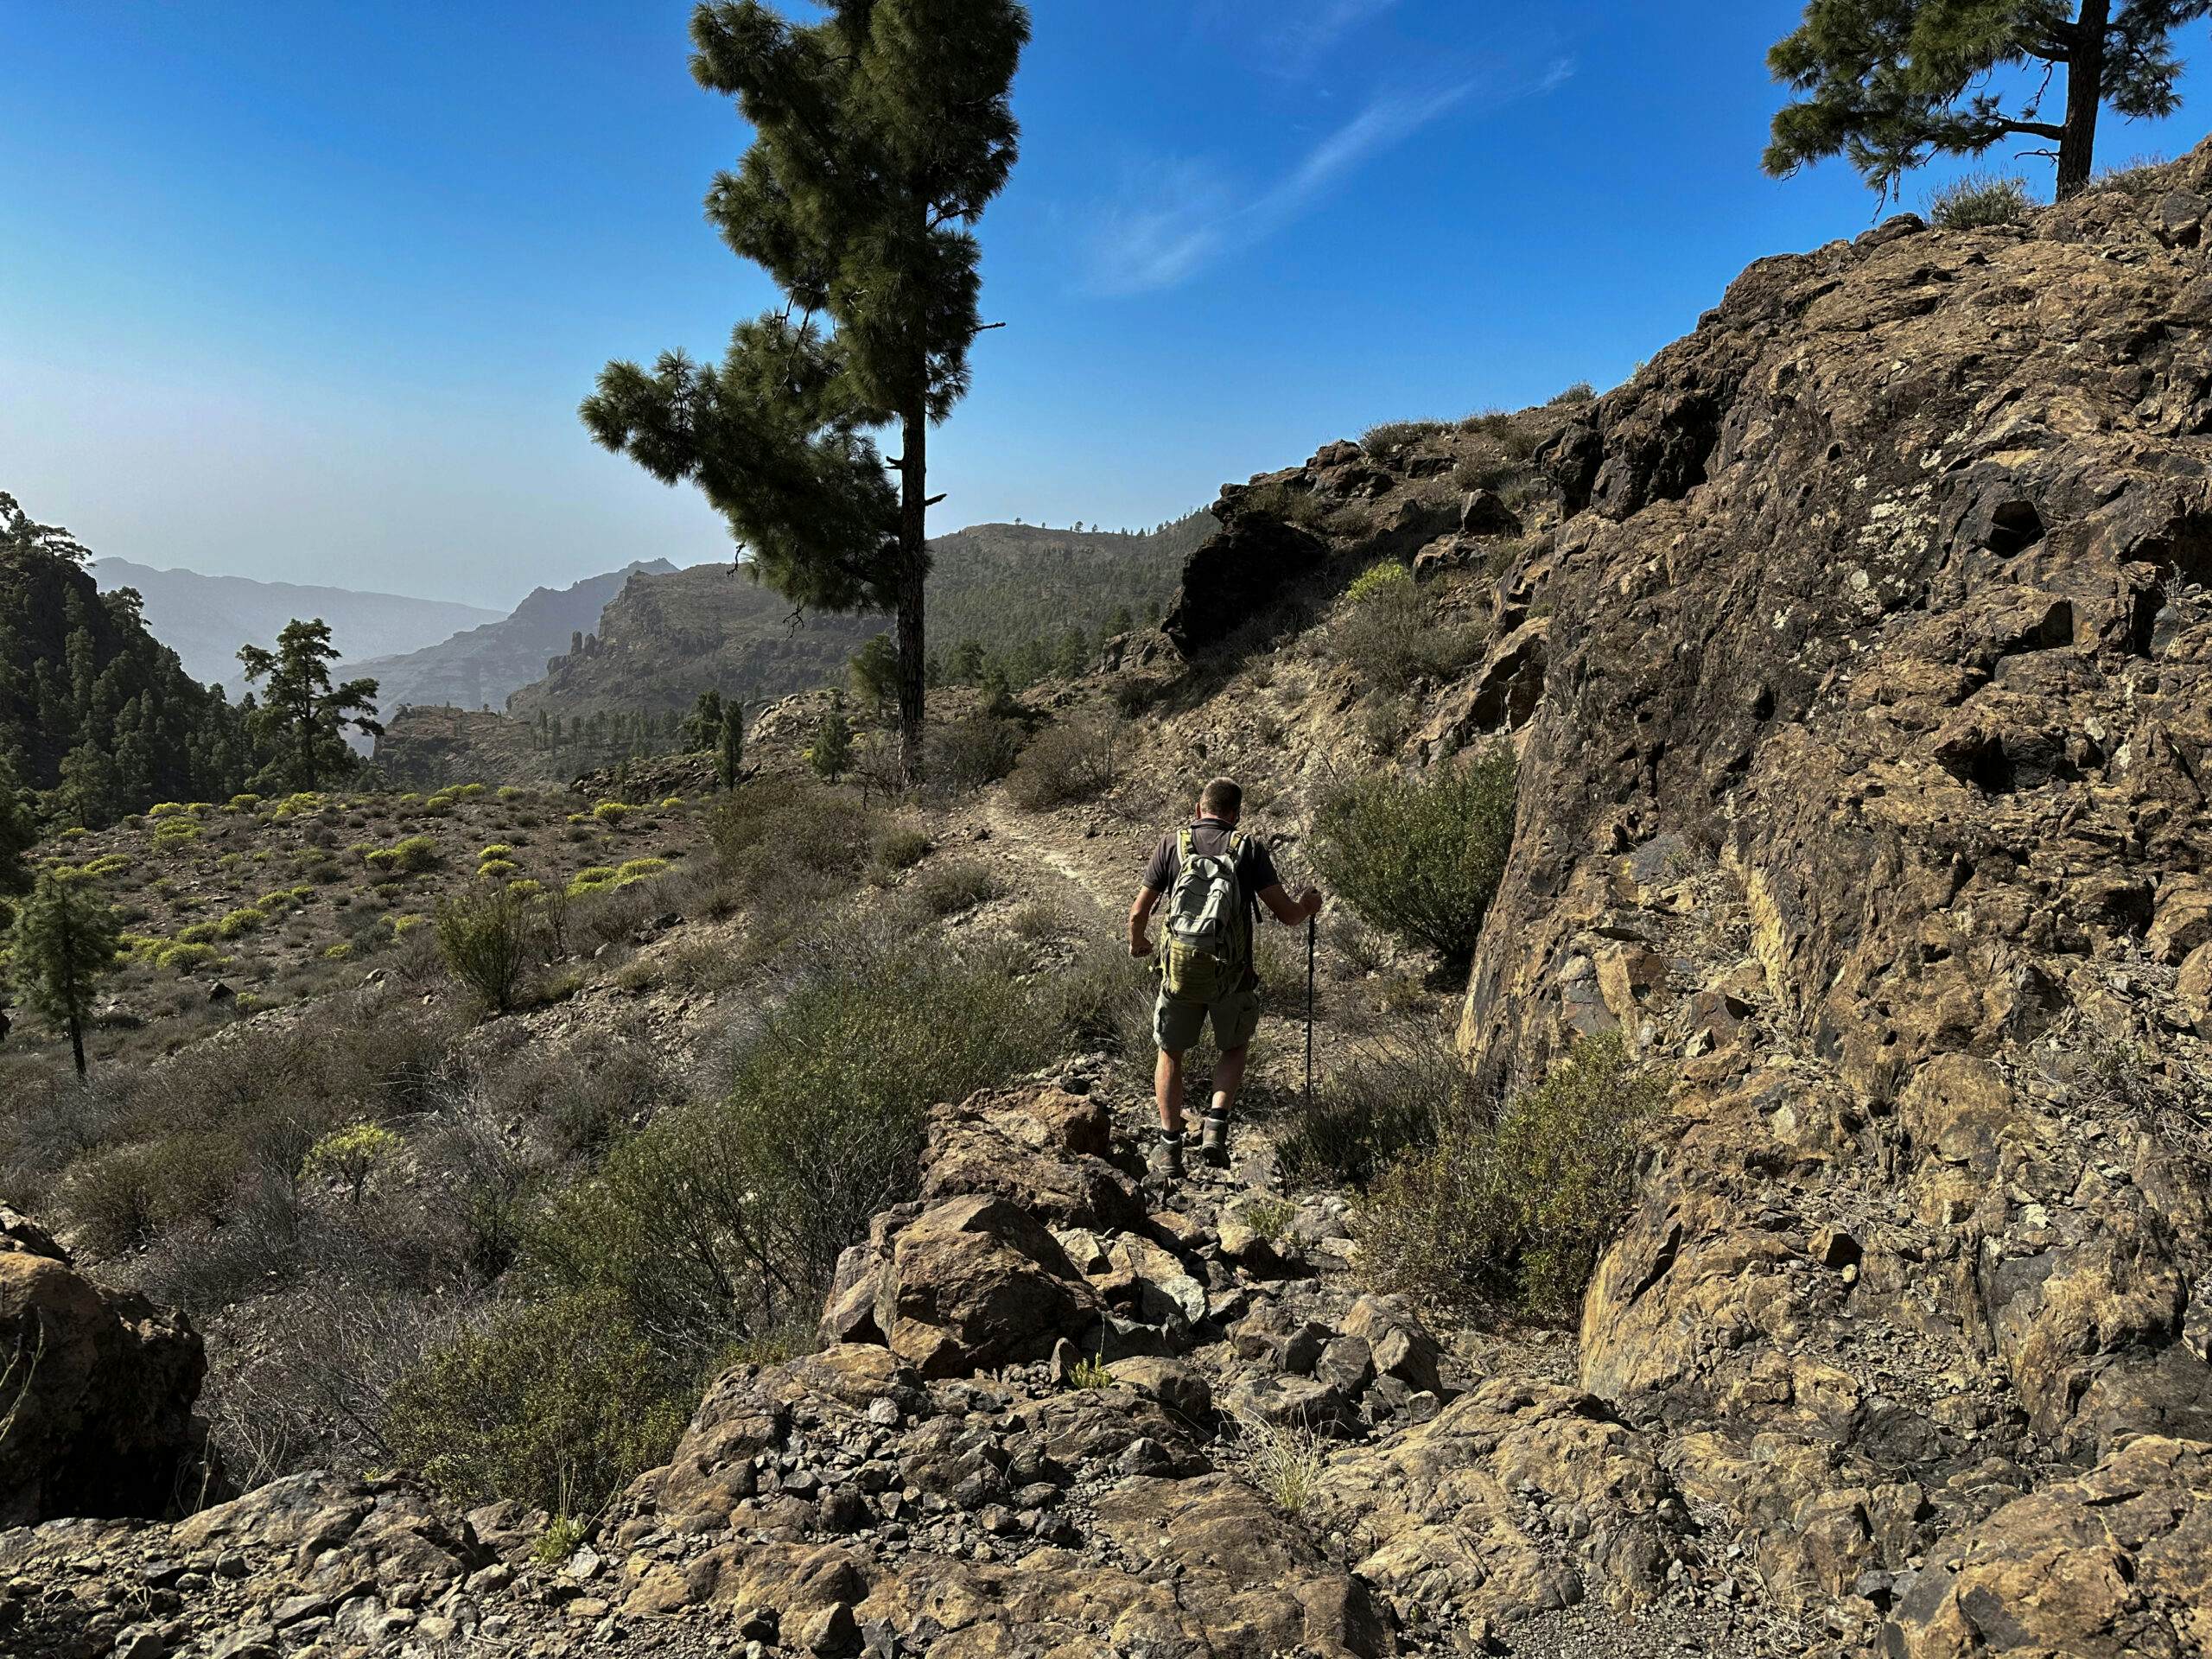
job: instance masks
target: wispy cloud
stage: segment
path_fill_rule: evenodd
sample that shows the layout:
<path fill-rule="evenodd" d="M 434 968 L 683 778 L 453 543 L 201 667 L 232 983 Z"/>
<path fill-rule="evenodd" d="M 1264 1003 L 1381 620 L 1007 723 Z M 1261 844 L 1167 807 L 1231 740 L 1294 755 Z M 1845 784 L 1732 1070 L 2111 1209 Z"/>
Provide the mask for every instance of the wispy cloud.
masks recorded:
<path fill-rule="evenodd" d="M 1090 287 L 1102 294 L 1122 296 L 1173 287 L 1236 249 L 1254 245 L 1296 220 L 1331 189 L 1369 162 L 1478 95 L 1492 105 L 1555 87 L 1573 73 L 1572 63 L 1562 58 L 1519 86 L 1501 89 L 1478 78 L 1382 94 L 1311 148 L 1285 175 L 1255 194 L 1240 194 L 1218 171 L 1187 159 L 1169 162 L 1132 182 L 1121 202 L 1103 211 L 1094 228 Z M 1389 4 L 1391 0 L 1339 0 L 1342 6 Z"/>
<path fill-rule="evenodd" d="M 1395 8 L 1400 0 L 1307 0 L 1283 8 L 1280 22 L 1269 41 L 1280 72 L 1296 79 L 1313 73 L 1344 37 Z"/>

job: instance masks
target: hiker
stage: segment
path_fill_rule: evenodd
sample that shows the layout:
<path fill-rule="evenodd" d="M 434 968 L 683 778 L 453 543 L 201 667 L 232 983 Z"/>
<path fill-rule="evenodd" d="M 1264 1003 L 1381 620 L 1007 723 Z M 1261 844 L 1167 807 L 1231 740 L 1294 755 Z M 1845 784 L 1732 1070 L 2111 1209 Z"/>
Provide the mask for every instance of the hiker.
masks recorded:
<path fill-rule="evenodd" d="M 1210 1019 L 1219 1053 L 1211 1107 L 1203 1119 L 1200 1150 L 1208 1165 L 1227 1167 L 1229 1124 L 1259 1015 L 1258 977 L 1254 966 L 1253 934 L 1259 904 L 1286 925 L 1304 925 L 1321 910 L 1322 896 L 1310 887 L 1294 899 L 1285 892 L 1266 845 L 1238 830 L 1242 788 L 1229 778 L 1217 778 L 1204 785 L 1194 823 L 1162 837 L 1147 863 L 1128 917 L 1128 944 L 1135 957 L 1153 955 L 1148 920 L 1164 894 L 1168 898 L 1154 1033 L 1159 1052 L 1154 1084 L 1161 1130 L 1157 1166 L 1170 1180 L 1184 1174 L 1183 1057 Z"/>

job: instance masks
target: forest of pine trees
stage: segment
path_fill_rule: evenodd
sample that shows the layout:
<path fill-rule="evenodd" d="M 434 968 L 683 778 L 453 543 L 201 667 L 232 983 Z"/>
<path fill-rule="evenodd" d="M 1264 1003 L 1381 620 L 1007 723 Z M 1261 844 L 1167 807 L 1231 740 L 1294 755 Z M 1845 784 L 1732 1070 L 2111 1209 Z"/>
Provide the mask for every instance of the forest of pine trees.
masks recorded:
<path fill-rule="evenodd" d="M 59 820 L 92 829 L 164 799 L 221 799 L 242 788 L 255 766 L 240 709 L 229 704 L 220 690 L 197 683 L 143 625 L 138 594 L 127 588 L 103 594 L 84 565 L 89 553 L 64 530 L 32 522 L 13 497 L 0 492 L 0 755 Z"/>
<path fill-rule="evenodd" d="M 327 682 L 327 630 L 310 661 L 296 649 L 263 654 L 270 692 L 299 681 L 299 713 L 278 721 L 250 694 L 233 706 L 219 688 L 197 683 L 145 626 L 138 593 L 126 587 L 103 594 L 86 566 L 90 552 L 64 529 L 30 520 L 14 497 L 0 491 L 0 762 L 34 798 L 41 818 L 93 830 L 163 801 L 222 800 L 248 787 L 297 787 L 302 721 L 318 728 L 309 782 L 327 783 L 358 771 L 363 763 L 338 740 L 345 713 L 334 705 L 349 697 L 365 711 L 375 694 L 373 681 L 334 689 Z M 321 624 L 296 622 L 290 630 L 308 646 Z"/>

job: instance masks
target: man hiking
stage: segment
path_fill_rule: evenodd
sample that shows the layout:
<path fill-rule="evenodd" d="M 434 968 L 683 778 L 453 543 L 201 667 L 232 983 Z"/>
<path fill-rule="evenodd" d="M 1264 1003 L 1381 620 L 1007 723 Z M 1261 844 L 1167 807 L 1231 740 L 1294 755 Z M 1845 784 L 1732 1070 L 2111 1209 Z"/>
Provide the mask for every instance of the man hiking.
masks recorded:
<path fill-rule="evenodd" d="M 1171 1180 L 1184 1175 L 1183 1058 L 1210 1019 L 1220 1054 L 1214 1075 L 1211 1106 L 1203 1119 L 1200 1150 L 1208 1165 L 1227 1166 L 1229 1123 L 1259 1015 L 1258 977 L 1254 966 L 1253 937 L 1257 906 L 1263 904 L 1283 925 L 1301 925 L 1320 912 L 1321 895 L 1310 887 L 1294 899 L 1285 892 L 1266 845 L 1238 830 L 1243 791 L 1229 778 L 1217 778 L 1204 785 L 1193 823 L 1162 837 L 1147 863 L 1128 917 L 1128 948 L 1135 957 L 1154 954 L 1147 922 L 1164 894 L 1167 899 L 1154 1033 L 1159 1051 L 1154 1086 L 1160 1122 L 1160 1170 Z"/>

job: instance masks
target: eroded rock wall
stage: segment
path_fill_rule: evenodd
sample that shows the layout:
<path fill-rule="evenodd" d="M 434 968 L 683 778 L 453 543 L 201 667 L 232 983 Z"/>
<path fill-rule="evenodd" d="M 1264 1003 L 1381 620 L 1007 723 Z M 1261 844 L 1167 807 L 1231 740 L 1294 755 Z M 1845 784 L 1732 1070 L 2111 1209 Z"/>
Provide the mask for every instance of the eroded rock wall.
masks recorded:
<path fill-rule="evenodd" d="M 1577 1032 L 1618 1025 L 1680 1070 L 1676 1110 L 1652 1147 L 1634 1216 L 1602 1265 L 1582 1319 L 1582 1383 L 1634 1419 L 1673 1428 L 1667 1463 L 1694 1500 L 1773 1529 L 1763 1563 L 1773 1580 L 1891 1616 L 1893 1652 L 1963 1654 L 1979 1603 L 1947 1595 L 1948 1560 L 1999 1560 L 2020 1527 L 2058 1536 L 2061 1497 L 2144 1461 L 2140 1434 L 2181 1446 L 2160 1467 L 2192 1471 L 2212 1430 L 2207 1143 L 2212 751 L 2212 279 L 2198 232 L 2212 188 L 2212 151 L 2201 150 L 2146 190 L 2096 192 L 2018 227 L 1940 233 L 1906 216 L 1855 240 L 1752 265 L 1713 312 L 1541 452 L 1569 516 L 1540 550 L 1550 629 L 1542 696 L 1522 733 L 1522 805 L 1514 859 L 1477 957 L 1461 1035 L 1471 1060 L 1502 1084 L 1535 1076 Z M 2063 1639 L 2014 1609 L 2038 1652 L 2182 1651 L 2128 1558 Z"/>

